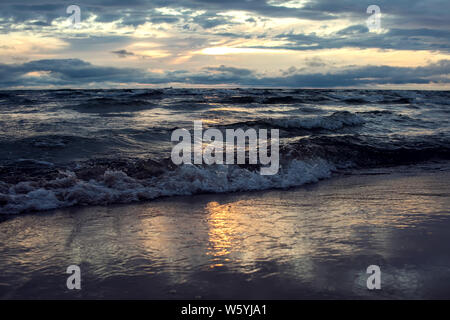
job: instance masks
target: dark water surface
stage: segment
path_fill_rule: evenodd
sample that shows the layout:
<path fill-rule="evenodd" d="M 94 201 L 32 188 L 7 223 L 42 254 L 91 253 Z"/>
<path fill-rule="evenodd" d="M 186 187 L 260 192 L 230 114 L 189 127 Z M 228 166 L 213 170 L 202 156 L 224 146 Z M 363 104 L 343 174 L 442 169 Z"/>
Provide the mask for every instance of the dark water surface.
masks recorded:
<path fill-rule="evenodd" d="M 99 205 L 137 202 L 166 196 L 282 188 L 301 185 L 329 177 L 342 169 L 407 164 L 433 159 L 450 159 L 450 91 L 331 90 L 275 89 L 177 89 L 137 90 L 66 90 L 0 91 L 0 102 L 0 214 L 17 214 L 80 205 Z M 262 177 L 251 168 L 236 166 L 173 166 L 170 160 L 171 143 L 170 136 L 175 128 L 192 128 L 194 120 L 203 120 L 204 128 L 280 129 L 281 142 L 280 159 L 282 168 L 276 176 Z"/>

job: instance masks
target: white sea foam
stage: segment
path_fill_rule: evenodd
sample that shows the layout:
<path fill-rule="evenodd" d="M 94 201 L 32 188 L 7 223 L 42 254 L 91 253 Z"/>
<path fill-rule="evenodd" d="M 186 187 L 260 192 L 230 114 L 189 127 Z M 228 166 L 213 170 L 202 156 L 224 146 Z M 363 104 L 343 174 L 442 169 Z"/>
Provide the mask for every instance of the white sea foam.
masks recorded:
<path fill-rule="evenodd" d="M 314 182 L 330 176 L 335 167 L 327 161 L 319 159 L 304 161 L 294 160 L 280 170 L 277 175 L 269 176 L 262 176 L 256 171 L 252 171 L 236 166 L 215 165 L 202 167 L 191 165 L 183 165 L 160 176 L 144 180 L 133 179 L 121 171 L 106 171 L 100 179 L 96 180 L 85 181 L 78 179 L 73 172 L 66 172 L 66 177 L 53 180 L 46 183 L 45 187 L 29 182 L 23 182 L 11 187 L 4 193 L 0 193 L 0 214 L 16 214 L 24 212 L 46 210 L 77 205 L 102 205 L 116 203 L 128 203 L 153 199 L 163 196 L 190 195 L 200 193 L 216 193 L 257 190 L 292 187 Z"/>

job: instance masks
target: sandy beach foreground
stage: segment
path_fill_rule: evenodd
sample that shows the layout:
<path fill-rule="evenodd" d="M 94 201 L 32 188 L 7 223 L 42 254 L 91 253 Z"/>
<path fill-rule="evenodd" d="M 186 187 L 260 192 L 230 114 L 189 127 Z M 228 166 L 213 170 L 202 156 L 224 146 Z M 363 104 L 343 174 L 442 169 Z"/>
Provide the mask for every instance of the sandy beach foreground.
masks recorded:
<path fill-rule="evenodd" d="M 367 170 L 350 175 L 342 175 L 297 189 L 167 198 L 139 204 L 74 208 L 2 218 L 0 225 L 0 298 L 54 298 L 61 299 L 94 298 L 193 299 L 279 299 L 338 298 L 394 299 L 405 298 L 450 298 L 450 175 L 449 164 L 436 163 L 417 166 Z M 68 290 L 66 286 L 66 267 L 77 264 L 81 269 L 81 290 Z M 368 290 L 366 269 L 370 264 L 381 267 L 381 290 Z"/>

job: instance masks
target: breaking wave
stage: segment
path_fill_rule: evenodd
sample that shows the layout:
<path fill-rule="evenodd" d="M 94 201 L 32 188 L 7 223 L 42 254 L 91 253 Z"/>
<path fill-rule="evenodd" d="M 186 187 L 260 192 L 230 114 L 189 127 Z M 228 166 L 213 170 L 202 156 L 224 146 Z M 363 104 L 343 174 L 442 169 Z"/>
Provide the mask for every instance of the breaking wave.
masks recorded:
<path fill-rule="evenodd" d="M 4 183 L 0 183 L 0 214 L 16 214 L 24 212 L 46 210 L 67 207 L 77 205 L 104 205 L 116 203 L 128 203 L 154 199 L 165 196 L 188 195 L 200 193 L 218 193 L 292 187 L 314 182 L 330 176 L 334 166 L 321 158 L 314 161 L 307 161 L 293 160 L 276 175 L 270 176 L 262 176 L 257 171 L 235 166 L 216 165 L 203 167 L 191 165 L 183 165 L 172 171 L 168 171 L 158 176 L 145 179 L 132 178 L 122 171 L 106 171 L 98 177 L 87 181 L 79 178 L 73 171 L 60 172 L 58 178 L 43 182 L 36 181 L 23 181 L 11 186 Z"/>

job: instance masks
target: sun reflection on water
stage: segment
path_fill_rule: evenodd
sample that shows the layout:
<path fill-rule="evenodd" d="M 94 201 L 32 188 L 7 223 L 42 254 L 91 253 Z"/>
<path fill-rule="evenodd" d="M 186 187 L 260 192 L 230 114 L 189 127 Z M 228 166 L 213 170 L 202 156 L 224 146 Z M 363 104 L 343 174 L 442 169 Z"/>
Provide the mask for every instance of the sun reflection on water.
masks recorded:
<path fill-rule="evenodd" d="M 205 207 L 209 214 L 208 218 L 209 230 L 209 244 L 207 255 L 212 256 L 212 261 L 211 268 L 220 267 L 224 266 L 223 261 L 230 261 L 227 255 L 230 255 L 235 237 L 236 237 L 235 232 L 235 221 L 232 217 L 235 213 L 232 206 L 228 205 L 221 205 L 216 202 L 209 202 Z"/>

